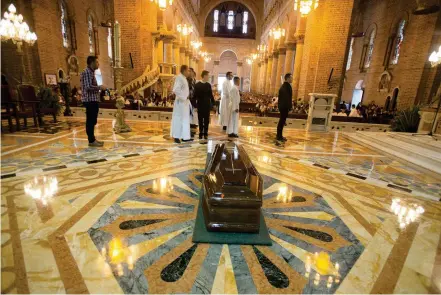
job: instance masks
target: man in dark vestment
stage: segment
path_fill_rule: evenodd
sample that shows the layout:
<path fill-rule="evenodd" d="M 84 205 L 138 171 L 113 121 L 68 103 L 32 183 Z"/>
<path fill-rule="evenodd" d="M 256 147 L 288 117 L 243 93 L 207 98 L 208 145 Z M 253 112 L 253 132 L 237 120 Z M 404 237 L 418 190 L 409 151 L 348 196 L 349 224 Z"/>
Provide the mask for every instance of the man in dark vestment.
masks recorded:
<path fill-rule="evenodd" d="M 284 78 L 284 82 L 279 90 L 278 99 L 278 106 L 280 114 L 280 119 L 277 128 L 277 141 L 288 141 L 283 135 L 283 131 L 289 111 L 292 109 L 292 88 L 291 84 L 293 80 L 293 77 L 291 73 L 287 73 Z"/>
<path fill-rule="evenodd" d="M 199 81 L 195 86 L 194 97 L 197 107 L 198 111 L 199 139 L 208 139 L 208 130 L 210 118 L 210 111 L 214 103 L 214 98 L 211 85 L 208 81 L 209 81 L 209 72 L 204 70 L 201 75 L 203 81 Z"/>

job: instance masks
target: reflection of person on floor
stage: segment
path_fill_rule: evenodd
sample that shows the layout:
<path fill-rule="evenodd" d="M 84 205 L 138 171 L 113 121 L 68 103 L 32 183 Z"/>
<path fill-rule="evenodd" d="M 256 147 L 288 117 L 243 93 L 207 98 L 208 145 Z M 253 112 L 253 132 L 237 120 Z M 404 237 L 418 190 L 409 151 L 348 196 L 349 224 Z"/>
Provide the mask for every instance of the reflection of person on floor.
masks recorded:
<path fill-rule="evenodd" d="M 240 78 L 238 77 L 234 77 L 234 86 L 232 86 L 229 97 L 228 113 L 229 115 L 228 130 L 227 128 L 228 137 L 240 137 L 238 136 L 239 124 L 239 115 L 240 95 L 239 91 L 240 83 Z"/>
<path fill-rule="evenodd" d="M 210 118 L 210 111 L 214 103 L 214 98 L 211 86 L 212 85 L 208 82 L 209 78 L 209 72 L 204 70 L 201 76 L 203 81 L 199 81 L 195 86 L 194 98 L 196 102 L 196 106 L 198 110 L 199 130 L 199 139 L 203 139 L 201 138 L 204 137 L 204 139 L 208 139 L 208 130 Z"/>
<path fill-rule="evenodd" d="M 222 127 L 223 125 L 223 130 L 227 130 L 226 126 L 228 125 L 228 120 L 229 116 L 228 107 L 230 99 L 230 92 L 232 88 L 231 81 L 233 77 L 233 76 L 232 72 L 227 72 L 226 76 L 226 80 L 223 82 L 222 89 L 222 94 L 220 104 L 220 119 L 219 123 Z"/>
<path fill-rule="evenodd" d="M 99 111 L 99 105 L 100 97 L 99 92 L 101 88 L 97 83 L 95 76 L 95 71 L 99 68 L 99 64 L 98 60 L 96 56 L 87 56 L 87 68 L 81 73 L 80 80 L 83 95 L 82 98 L 82 102 L 86 109 L 86 131 L 88 136 L 89 146 L 97 147 L 101 147 L 104 143 L 97 140 L 94 135 L 94 129 L 97 122 L 98 115 Z"/>
<path fill-rule="evenodd" d="M 190 141 L 190 111 L 189 90 L 189 86 L 187 80 L 188 75 L 189 77 L 189 70 L 187 65 L 182 65 L 180 70 L 180 74 L 176 76 L 175 81 L 173 88 L 173 91 L 176 96 L 173 109 L 171 128 L 171 137 L 173 137 L 176 143 L 180 143 L 182 138 L 184 142 L 185 141 Z"/>
<path fill-rule="evenodd" d="M 291 84 L 293 80 L 293 75 L 289 73 L 284 76 L 285 81 L 279 90 L 278 99 L 278 105 L 280 116 L 279 122 L 277 128 L 277 135 L 276 140 L 281 141 L 285 141 L 287 140 L 283 135 L 283 131 L 289 111 L 292 109 L 292 88 Z"/>

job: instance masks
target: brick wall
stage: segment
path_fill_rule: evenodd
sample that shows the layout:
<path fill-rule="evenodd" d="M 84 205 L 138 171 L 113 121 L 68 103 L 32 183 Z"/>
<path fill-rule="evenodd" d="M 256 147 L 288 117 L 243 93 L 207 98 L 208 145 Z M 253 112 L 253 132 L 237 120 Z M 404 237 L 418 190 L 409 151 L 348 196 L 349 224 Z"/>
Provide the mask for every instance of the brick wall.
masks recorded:
<path fill-rule="evenodd" d="M 412 11 L 416 6 L 415 0 L 372 0 L 361 12 L 362 30 L 368 35 L 372 26 L 376 25 L 377 29 L 371 65 L 367 70 L 360 71 L 359 66 L 361 59 L 363 45 L 366 41 L 365 37 L 355 38 L 351 68 L 347 71 L 342 100 L 351 101 L 354 88 L 358 81 L 362 80 L 365 86 L 364 99 L 365 104 L 374 101 L 378 104 L 384 105 L 386 97 L 391 94 L 395 88 L 399 88 L 398 103 L 398 108 L 402 109 L 411 106 L 418 101 L 426 101 L 432 87 L 435 74 L 428 65 L 427 61 L 432 44 L 432 38 L 438 14 L 427 15 L 423 16 L 412 15 Z M 405 29 L 404 40 L 397 65 L 389 65 L 388 70 L 392 76 L 390 93 L 378 91 L 380 77 L 385 69 L 383 62 L 389 38 L 395 31 L 396 24 L 403 18 L 409 20 Z M 425 76 L 422 74 L 426 66 Z M 418 94 L 422 98 L 416 99 Z"/>
<path fill-rule="evenodd" d="M 299 98 L 308 99 L 308 94 L 313 92 L 318 93 L 326 93 L 339 94 L 341 90 L 348 39 L 348 35 L 351 21 L 353 5 L 354 0 L 340 0 L 338 1 L 326 0 L 320 2 L 319 7 L 309 15 L 307 21 L 299 88 Z M 332 68 L 334 69 L 332 78 L 329 85 L 328 80 Z"/>
<path fill-rule="evenodd" d="M 61 17 L 60 2 L 57 0 L 37 0 L 27 1 L 21 0 L 16 2 L 18 13 L 22 13 L 32 30 L 36 32 L 38 39 L 35 45 L 31 48 L 27 48 L 24 55 L 25 67 L 32 83 L 36 85 L 43 84 L 44 73 L 51 73 L 56 74 L 58 69 L 63 69 L 68 75 L 68 68 L 67 59 L 73 52 L 69 49 L 63 48 L 63 41 L 61 33 Z M 78 57 L 80 71 L 86 67 L 86 59 L 89 54 L 87 15 L 88 11 L 92 11 L 95 16 L 95 24 L 98 30 L 98 34 L 100 67 L 103 77 L 103 84 L 109 87 L 113 87 L 113 75 L 107 48 L 107 28 L 101 27 L 100 24 L 108 20 L 111 15 L 111 11 L 109 11 L 109 1 L 97 0 L 92 1 L 82 0 L 66 1 L 68 13 L 70 16 L 71 21 L 75 22 L 77 46 L 77 50 L 73 53 Z M 9 44 L 3 43 L 2 50 L 2 71 L 9 75 L 17 75 L 17 69 L 19 64 L 18 59 L 14 53 L 12 48 Z M 71 76 L 71 86 L 79 85 L 79 76 Z M 2 13 L 6 10 L 2 5 Z"/>

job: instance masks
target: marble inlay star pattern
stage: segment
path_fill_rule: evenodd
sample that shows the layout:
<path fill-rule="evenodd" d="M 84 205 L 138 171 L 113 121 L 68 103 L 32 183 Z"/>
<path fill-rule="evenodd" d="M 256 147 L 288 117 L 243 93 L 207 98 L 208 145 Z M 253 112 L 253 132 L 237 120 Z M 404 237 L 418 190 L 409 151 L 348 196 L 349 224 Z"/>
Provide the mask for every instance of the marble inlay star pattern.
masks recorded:
<path fill-rule="evenodd" d="M 172 186 L 169 190 L 165 185 L 160 192 L 161 179 L 134 184 L 113 204 L 89 231 L 91 238 L 112 269 L 125 293 L 172 293 L 176 290 L 172 286 L 176 283 L 189 280 L 188 276 L 194 276 L 193 282 L 188 282 L 188 289 L 180 289 L 182 293 L 193 292 L 198 293 L 213 289 L 220 283 L 216 282 L 216 268 L 207 274 L 203 266 L 207 260 L 219 259 L 224 248 L 216 245 L 210 246 L 204 257 L 199 257 L 198 264 L 193 264 L 192 275 L 188 269 L 201 245 L 186 242 L 192 235 L 198 200 L 202 171 L 191 170 L 163 178 L 163 183 L 177 183 L 171 179 L 179 179 L 181 184 Z M 324 251 L 330 254 L 332 263 L 339 263 L 341 280 L 345 277 L 362 252 L 364 247 L 321 196 L 293 186 L 284 184 L 273 178 L 264 176 L 265 190 L 263 212 L 270 232 L 274 239 L 274 245 L 268 250 L 258 250 L 263 247 L 242 246 L 253 249 L 245 254 L 238 249 L 235 253 L 237 259 L 230 262 L 235 281 L 246 275 L 257 279 L 259 273 L 254 273 L 255 268 L 262 269 L 266 283 L 257 283 L 252 279 L 245 285 L 241 285 L 242 293 L 251 293 L 256 290 L 260 293 L 291 293 L 295 292 L 314 293 L 333 293 L 339 284 L 326 287 L 326 281 L 332 273 L 319 272 L 322 276 L 318 284 L 313 284 L 317 269 L 307 274 L 305 265 L 308 255 L 314 258 L 314 253 Z M 125 260 L 115 262 L 112 255 L 111 243 L 115 238 L 136 254 L 137 260 L 133 260 L 132 253 L 126 253 Z M 291 195 L 285 200 L 272 187 L 285 186 Z M 301 255 L 291 252 L 291 248 L 300 248 Z M 181 232 L 170 239 L 166 236 L 177 231 Z M 181 243 L 185 243 L 189 246 L 181 253 Z M 160 258 L 167 254 L 173 259 L 165 260 Z M 220 259 L 216 265 L 225 267 Z M 237 289 L 238 285 L 231 285 L 229 289 Z M 151 245 L 147 250 L 143 245 L 147 243 Z M 328 218 L 320 218 L 321 214 L 326 214 Z M 235 246 L 228 246 L 230 253 Z M 270 256 L 265 255 L 265 251 L 270 251 Z M 291 279 L 299 276 L 300 281 Z M 274 260 L 270 259 L 274 256 L 279 257 Z M 127 206 L 130 201 L 133 207 Z M 142 273 L 146 277 L 138 277 Z M 287 250 L 284 245 L 290 245 Z"/>
<path fill-rule="evenodd" d="M 59 118 L 65 121 L 77 122 L 77 126 L 54 134 L 21 132 L 2 135 L 2 162 L 14 158 L 23 165 L 17 173 L 2 174 L 1 197 L 1 252 L 2 260 L 1 293 L 78 293 L 105 294 L 142 292 L 157 293 L 279 293 L 323 292 L 340 294 L 357 293 L 441 293 L 441 205 L 438 194 L 439 177 L 421 168 L 417 169 L 392 157 L 348 141 L 338 133 L 319 134 L 287 129 L 288 144 L 276 146 L 273 141 L 275 130 L 268 128 L 241 128 L 239 143 L 244 145 L 258 171 L 265 176 L 264 213 L 273 243 L 272 247 L 204 244 L 193 245 L 191 238 L 201 172 L 204 167 L 207 152 L 218 142 L 227 139 L 218 126 L 211 125 L 213 141 L 202 146 L 198 141 L 178 147 L 166 139 L 168 123 L 133 122 L 135 133 L 118 137 L 111 133 L 111 120 L 100 120 L 96 132 L 106 134 L 106 146 L 80 161 L 73 163 L 77 150 L 72 150 L 74 134 L 79 154 L 89 153 L 85 140 L 84 120 Z M 25 194 L 24 185 L 38 175 L 56 177 L 59 190 L 46 203 Z M 400 229 L 399 217 L 391 211 L 392 201 L 399 198 L 403 204 L 422 206 L 425 211 L 414 221 Z M 326 272 L 317 265 L 311 265 L 310 275 L 306 276 L 306 261 L 316 252 L 329 253 L 332 263 Z M 283 184 L 295 191 L 290 200 L 277 196 Z M 169 176 L 162 194 L 155 193 L 154 181 Z M 335 262 L 339 262 L 340 282 L 334 280 L 328 289 L 326 279 L 336 271 Z M 25 170 L 43 158 L 47 156 L 35 171 Z M 376 173 L 387 182 L 369 176 Z M 370 162 L 375 167 L 369 174 L 362 174 L 370 169 Z M 138 132 L 141 139 L 131 138 Z"/>

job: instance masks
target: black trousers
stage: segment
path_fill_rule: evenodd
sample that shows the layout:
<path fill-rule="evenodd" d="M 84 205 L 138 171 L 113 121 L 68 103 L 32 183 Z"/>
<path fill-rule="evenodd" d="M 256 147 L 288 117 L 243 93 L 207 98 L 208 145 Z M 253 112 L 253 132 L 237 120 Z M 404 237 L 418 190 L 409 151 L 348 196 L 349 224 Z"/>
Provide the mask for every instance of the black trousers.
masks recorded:
<path fill-rule="evenodd" d="M 279 122 L 277 128 L 277 138 L 281 138 L 283 135 L 283 129 L 285 125 L 287 117 L 288 117 L 289 110 L 280 110 L 280 117 Z"/>
<path fill-rule="evenodd" d="M 210 111 L 208 110 L 198 110 L 199 131 L 199 134 L 208 136 L 208 130 L 210 119 Z"/>
<path fill-rule="evenodd" d="M 85 102 L 83 103 L 86 109 L 86 131 L 88 138 L 89 143 L 93 143 L 95 141 L 94 130 L 96 123 L 97 125 L 97 121 L 99 110 L 99 103 L 97 102 Z"/>

